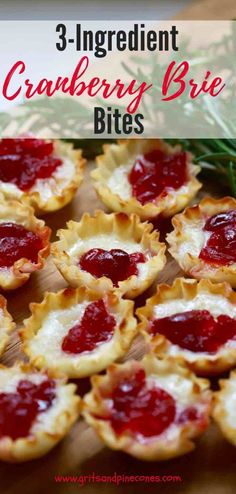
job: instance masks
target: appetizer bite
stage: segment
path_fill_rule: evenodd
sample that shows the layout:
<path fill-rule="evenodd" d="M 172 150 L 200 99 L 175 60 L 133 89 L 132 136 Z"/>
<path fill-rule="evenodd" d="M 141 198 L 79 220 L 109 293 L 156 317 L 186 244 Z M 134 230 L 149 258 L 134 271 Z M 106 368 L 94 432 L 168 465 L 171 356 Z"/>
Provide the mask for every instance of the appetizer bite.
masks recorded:
<path fill-rule="evenodd" d="M 112 449 L 125 451 L 133 456 L 143 460 L 165 460 L 185 454 L 194 448 L 193 439 L 202 433 L 208 425 L 210 408 L 211 394 L 208 388 L 208 380 L 198 378 L 185 368 L 180 366 L 172 359 L 160 360 L 150 353 L 140 362 L 132 360 L 120 365 L 114 364 L 108 368 L 106 375 L 91 377 L 92 389 L 84 398 L 82 404 L 82 412 L 87 422 L 95 429 L 102 440 Z"/>
<path fill-rule="evenodd" d="M 40 373 L 28 365 L 21 363 L 16 363 L 12 368 L 0 366 L 0 459 L 9 462 L 21 462 L 40 457 L 48 452 L 67 434 L 79 415 L 79 398 L 75 393 L 77 387 L 73 384 L 66 384 L 65 380 L 51 373 Z"/>
<path fill-rule="evenodd" d="M 38 271 L 43 268 L 46 258 L 50 252 L 50 241 L 51 231 L 49 227 L 45 226 L 45 222 L 36 218 L 33 210 L 30 206 L 24 205 L 17 201 L 5 201 L 1 195 L 0 200 L 0 288 L 7 290 L 16 289 L 25 283 L 29 278 L 32 272 Z"/>
<path fill-rule="evenodd" d="M 197 205 L 186 209 L 183 213 L 176 216 L 172 219 L 174 230 L 167 235 L 167 240 L 170 246 L 169 250 L 172 255 L 177 261 L 183 270 L 191 276 L 198 279 L 206 278 L 216 282 L 228 281 L 233 287 L 236 287 L 236 200 L 230 197 L 226 197 L 221 199 L 205 198 Z"/>
<path fill-rule="evenodd" d="M 128 216 L 123 213 L 106 214 L 102 211 L 96 211 L 94 217 L 85 212 L 80 222 L 71 221 L 67 222 L 67 230 L 58 230 L 59 241 L 53 244 L 52 249 L 55 263 L 61 273 L 71 286 L 85 286 L 102 293 L 110 290 L 115 287 L 129 298 L 134 298 L 146 290 L 155 280 L 165 264 L 165 245 L 159 242 L 159 233 L 152 231 L 153 225 L 146 223 L 141 223 L 140 219 L 135 215 Z"/>
<path fill-rule="evenodd" d="M 195 372 L 201 375 L 209 375 L 218 374 L 236 366 L 236 294 L 228 284 L 214 284 L 207 280 L 196 281 L 177 278 L 171 286 L 164 284 L 158 286 L 155 295 L 148 299 L 144 307 L 137 309 L 137 315 L 141 321 L 138 328 L 153 351 L 162 356 L 171 356 L 181 363 L 185 363 Z"/>
<path fill-rule="evenodd" d="M 54 371 L 61 371 L 69 377 L 79 378 L 89 376 L 104 369 L 127 352 L 136 333 L 136 320 L 133 315 L 133 302 L 122 299 L 118 293 L 114 292 L 107 293 L 102 296 L 93 291 L 82 287 L 78 289 L 68 288 L 57 293 L 47 293 L 42 303 L 30 305 L 32 314 L 30 318 L 24 321 L 24 327 L 20 332 L 23 343 L 23 349 L 30 359 L 31 363 L 38 368 L 48 368 Z"/>
<path fill-rule="evenodd" d="M 80 150 L 74 150 L 72 145 L 58 140 L 51 141 L 33 138 L 19 138 L 15 139 L 0 139 L 0 192 L 8 199 L 17 199 L 34 207 L 36 213 L 43 213 L 57 210 L 61 208 L 71 201 L 83 179 L 83 171 L 84 161 Z"/>
<path fill-rule="evenodd" d="M 132 139 L 104 146 L 104 154 L 97 157 L 97 168 L 91 173 L 96 191 L 103 202 L 110 210 L 138 214 L 143 221 L 159 216 L 171 216 L 183 209 L 197 193 L 201 186 L 200 182 L 195 178 L 200 168 L 192 163 L 192 157 L 190 153 L 186 152 L 179 146 L 172 147 L 162 140 L 156 139 L 142 139 L 138 140 Z"/>

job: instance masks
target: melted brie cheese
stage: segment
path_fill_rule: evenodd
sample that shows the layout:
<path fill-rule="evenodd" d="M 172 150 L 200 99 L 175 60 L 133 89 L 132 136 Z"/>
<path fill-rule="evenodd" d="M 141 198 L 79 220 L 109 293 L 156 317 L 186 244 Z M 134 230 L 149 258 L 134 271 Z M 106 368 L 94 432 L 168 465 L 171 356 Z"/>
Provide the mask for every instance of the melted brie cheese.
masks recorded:
<path fill-rule="evenodd" d="M 111 190 L 113 194 L 117 194 L 120 198 L 124 200 L 128 200 L 133 197 L 131 184 L 129 183 L 128 176 L 133 166 L 134 162 L 133 160 L 130 160 L 128 164 L 119 166 L 114 169 L 107 182 L 107 187 Z M 188 194 L 189 187 L 187 183 L 177 189 L 169 188 L 165 189 L 168 191 L 168 196 L 160 199 L 169 207 L 175 204 L 176 196 L 181 195 Z M 190 167 L 190 171 L 195 175 L 195 167 Z M 158 202 L 158 196 L 155 201 Z"/>
<path fill-rule="evenodd" d="M 89 303 L 90 302 L 83 302 L 68 309 L 51 311 L 45 318 L 40 328 L 35 336 L 27 343 L 30 350 L 31 357 L 36 357 L 41 355 L 49 362 L 56 364 L 59 358 L 62 365 L 64 361 L 72 360 L 76 362 L 79 359 L 87 358 L 88 353 L 90 355 L 95 354 L 95 359 L 102 353 L 107 352 L 113 343 L 113 338 L 107 342 L 103 343 L 96 348 L 95 348 L 93 352 L 86 352 L 79 354 L 74 354 L 63 352 L 61 346 L 64 338 L 70 329 L 81 321 L 85 310 Z M 118 325 L 122 317 L 113 313 L 117 323 Z M 109 308 L 109 312 L 112 313 L 112 312 Z"/>
<path fill-rule="evenodd" d="M 73 162 L 68 157 L 64 157 L 61 164 L 55 171 L 49 179 L 37 179 L 35 183 L 28 193 L 38 192 L 42 200 L 46 202 L 53 196 L 60 196 L 65 188 L 68 186 L 73 179 L 75 171 L 75 166 Z"/>
<path fill-rule="evenodd" d="M 153 310 L 153 315 L 154 319 L 159 319 L 179 313 L 195 310 L 208 310 L 214 318 L 216 318 L 221 315 L 226 315 L 232 318 L 236 318 L 236 306 L 232 304 L 229 300 L 222 296 L 202 291 L 193 299 L 190 300 L 180 299 L 171 300 L 162 304 L 155 306 Z M 180 346 L 170 343 L 168 350 L 168 354 L 172 356 L 181 355 L 185 356 L 188 360 L 193 362 L 204 356 L 207 356 L 209 360 L 215 360 L 215 354 L 209 354 L 206 352 L 193 352 L 189 350 L 180 348 Z M 227 355 L 227 348 L 236 348 L 236 340 L 230 339 L 217 351 L 217 356 Z"/>
<path fill-rule="evenodd" d="M 147 383 L 150 388 L 154 386 L 160 387 L 171 395 L 175 400 L 176 409 L 177 415 L 184 411 L 188 406 L 194 406 L 200 414 L 206 412 L 206 404 L 195 394 L 193 389 L 194 385 L 190 379 L 173 372 L 174 373 L 163 375 L 149 375 L 147 378 Z M 146 438 L 140 435 L 139 442 L 145 443 L 155 441 L 155 440 L 162 441 L 163 439 L 168 442 L 172 443 L 179 440 L 182 429 L 184 425 L 176 424 L 175 421 L 168 426 L 160 435 Z"/>
<path fill-rule="evenodd" d="M 153 310 L 153 314 L 154 318 L 158 319 L 170 316 L 177 313 L 185 312 L 195 310 L 208 310 L 212 315 L 215 318 L 222 314 L 227 315 L 232 318 L 236 318 L 236 306 L 232 304 L 229 300 L 222 296 L 221 295 L 211 294 L 209 292 L 201 291 L 195 298 L 188 300 L 182 299 L 178 299 L 170 300 L 161 304 L 156 305 Z"/>
<path fill-rule="evenodd" d="M 116 249 L 120 249 L 130 254 L 137 252 L 142 252 L 146 258 L 146 262 L 142 263 L 137 263 L 138 272 L 138 276 L 140 280 L 145 280 L 147 276 L 148 272 L 148 267 L 147 262 L 152 258 L 149 252 L 145 252 L 141 244 L 131 240 L 124 240 L 118 237 L 113 234 L 108 235 L 104 234 L 100 234 L 95 236 L 82 239 L 80 238 L 66 251 L 71 258 L 73 263 L 77 264 L 80 256 L 85 253 L 91 249 L 96 248 L 100 248 L 106 250 Z"/>
<path fill-rule="evenodd" d="M 133 165 L 133 161 L 132 161 L 126 165 L 122 165 L 118 167 L 116 167 L 111 175 L 108 180 L 107 184 L 109 188 L 112 192 L 113 194 L 117 194 L 121 199 L 127 200 L 131 198 L 132 196 L 132 189 L 131 184 L 130 184 L 128 179 L 128 175 L 131 170 Z"/>
<path fill-rule="evenodd" d="M 68 386 L 60 385 L 55 387 L 55 398 L 53 401 L 51 406 L 44 412 L 38 414 L 31 428 L 31 433 L 36 433 L 42 431 L 47 431 L 51 433 L 56 429 L 58 430 L 57 417 L 68 407 L 67 403 L 70 392 L 68 390 Z M 45 380 L 45 375 L 38 373 L 24 373 L 20 368 L 14 367 L 16 368 L 9 368 L 6 373 L 6 369 L 0 369 L 0 392 L 12 393 L 16 392 L 19 381 L 24 380 L 28 380 L 34 384 L 38 385 Z"/>
<path fill-rule="evenodd" d="M 45 376 L 39 373 L 29 373 L 25 374 L 24 372 L 19 369 L 16 370 L 15 368 L 9 368 L 9 369 L 6 373 L 6 369 L 0 369 L 0 392 L 12 393 L 16 392 L 17 387 L 19 382 L 26 379 L 30 381 L 35 384 L 40 384 L 44 379 L 45 381 Z"/>
<path fill-rule="evenodd" d="M 177 373 L 168 374 L 164 375 L 159 374 L 157 378 L 154 374 L 147 377 L 148 386 L 150 383 L 150 387 L 157 386 L 163 389 L 169 393 L 177 401 L 179 405 L 183 406 L 187 405 L 193 401 L 193 384 L 191 380 L 186 378 L 182 376 Z"/>
<path fill-rule="evenodd" d="M 84 253 L 94 248 L 100 248 L 105 250 L 118 249 L 123 250 L 129 254 L 136 252 L 143 252 L 142 245 L 131 240 L 124 240 L 118 237 L 113 234 L 105 235 L 107 234 L 100 234 L 92 237 L 83 238 L 79 238 L 71 247 L 67 252 L 69 256 L 76 259 Z"/>
<path fill-rule="evenodd" d="M 193 256 L 198 257 L 202 249 L 206 244 L 211 235 L 211 233 L 203 230 L 205 223 L 204 219 L 200 219 L 200 220 L 189 223 L 189 222 L 183 225 L 182 234 L 182 239 L 181 243 L 178 248 L 180 257 L 184 257 L 186 254 L 190 254 Z"/>
<path fill-rule="evenodd" d="M 62 163 L 54 172 L 50 178 L 46 179 L 37 179 L 34 185 L 28 190 L 27 189 L 27 194 L 38 192 L 41 198 L 45 203 L 53 196 L 60 196 L 64 190 L 72 180 L 74 176 L 75 170 L 75 166 L 72 160 L 67 157 L 59 157 L 62 159 Z M 14 184 L 8 182 L 4 182 L 0 181 L 0 192 L 2 192 L 10 198 L 16 198 L 20 199 L 24 192 Z"/>

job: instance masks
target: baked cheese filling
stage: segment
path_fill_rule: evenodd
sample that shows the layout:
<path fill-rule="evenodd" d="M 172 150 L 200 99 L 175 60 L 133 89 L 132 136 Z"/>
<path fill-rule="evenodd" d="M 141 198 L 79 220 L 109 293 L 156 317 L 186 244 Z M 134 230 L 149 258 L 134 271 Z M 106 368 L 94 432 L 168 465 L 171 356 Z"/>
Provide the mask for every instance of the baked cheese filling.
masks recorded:
<path fill-rule="evenodd" d="M 39 329 L 33 338 L 29 340 L 28 345 L 31 357 L 32 358 L 42 355 L 49 362 L 56 365 L 59 359 L 61 364 L 70 360 L 86 359 L 89 354 L 94 355 L 96 358 L 109 351 L 116 340 L 119 336 L 115 330 L 121 320 L 121 316 L 114 314 L 110 308 L 106 307 L 105 303 L 103 299 L 93 302 L 83 302 L 66 309 L 59 309 L 50 311 L 44 319 Z"/>
<path fill-rule="evenodd" d="M 115 385 L 110 391 L 101 390 L 101 396 L 107 410 L 106 417 L 96 413 L 96 418 L 103 420 L 109 421 L 116 435 L 129 434 L 141 442 L 151 441 L 164 434 L 166 439 L 174 440 L 179 436 L 182 426 L 190 422 L 198 424 L 205 421 L 205 404 L 198 403 L 194 398 L 192 392 L 192 382 L 174 373 L 167 376 L 158 376 L 150 375 L 146 376 L 144 369 L 140 368 L 121 376 L 117 376 L 115 380 Z"/>
<path fill-rule="evenodd" d="M 0 190 L 9 197 L 20 199 L 24 193 L 30 194 L 36 192 L 40 194 L 41 200 L 46 201 L 55 195 L 60 195 L 74 177 L 75 169 L 74 163 L 66 156 L 61 157 L 57 156 L 57 146 L 50 142 L 41 139 L 25 138 L 17 139 L 2 139 L 0 142 Z"/>
<path fill-rule="evenodd" d="M 24 375 L 23 373 L 12 375 L 7 373 L 6 379 L 4 381 L 4 372 L 0 371 L 0 440 L 5 437 L 9 437 L 13 440 L 28 436 L 35 432 L 35 428 L 40 428 L 45 420 L 45 416 L 41 421 L 41 415 L 46 413 L 53 405 L 57 400 L 56 382 L 45 375 L 29 374 Z"/>
<path fill-rule="evenodd" d="M 114 286 L 118 286 L 119 281 L 123 281 L 133 275 L 139 276 L 143 280 L 147 275 L 147 267 L 144 263 L 151 259 L 151 254 L 143 249 L 141 245 L 133 241 L 122 240 L 114 235 L 99 234 L 89 238 L 77 240 L 68 251 L 68 255 L 71 257 L 74 264 L 78 264 L 81 269 L 88 272 L 93 276 L 97 278 L 105 276 L 111 279 Z"/>
<path fill-rule="evenodd" d="M 236 307 L 232 304 L 225 297 L 208 293 L 200 292 L 195 298 L 190 300 L 182 299 L 171 300 L 162 304 L 155 306 L 153 310 L 153 315 L 149 325 L 149 331 L 151 335 L 161 334 L 165 336 L 172 344 L 169 349 L 169 353 L 174 355 L 182 349 L 188 352 L 188 356 L 193 359 L 198 357 L 191 354 L 198 354 L 205 353 L 214 355 L 214 353 L 227 351 L 227 348 L 236 348 Z"/>

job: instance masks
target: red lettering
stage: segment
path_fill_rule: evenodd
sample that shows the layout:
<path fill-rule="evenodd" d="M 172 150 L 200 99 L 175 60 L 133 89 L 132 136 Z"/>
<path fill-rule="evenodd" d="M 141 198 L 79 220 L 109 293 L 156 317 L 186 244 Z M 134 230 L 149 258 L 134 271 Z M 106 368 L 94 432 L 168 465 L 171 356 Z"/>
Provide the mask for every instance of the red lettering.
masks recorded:
<path fill-rule="evenodd" d="M 162 93 L 165 97 L 161 99 L 164 101 L 169 101 L 174 99 L 181 95 L 185 91 L 186 85 L 184 78 L 188 72 L 189 68 L 189 63 L 186 61 L 181 62 L 175 69 L 176 63 L 177 62 L 174 61 L 170 63 L 164 76 L 162 87 Z M 172 83 L 180 85 L 174 93 L 169 96 L 167 96 L 170 87 Z M 175 68 L 173 72 L 172 71 Z"/>
<path fill-rule="evenodd" d="M 216 77 L 211 81 L 213 82 L 208 83 L 208 79 L 212 72 L 208 71 L 207 70 L 205 77 L 205 78 L 198 90 L 198 84 L 192 79 L 190 79 L 189 83 L 191 87 L 190 96 L 193 100 L 194 99 L 202 93 L 208 93 L 213 97 L 217 96 L 223 89 L 225 86 L 225 84 L 222 84 L 223 81 L 221 77 Z M 216 92 L 213 90 L 220 86 L 221 86 Z"/>
<path fill-rule="evenodd" d="M 73 74 L 71 79 L 71 83 L 69 87 L 69 92 L 72 96 L 76 94 L 78 96 L 83 93 L 86 87 L 86 85 L 84 82 L 80 82 L 76 85 L 78 79 L 81 78 L 86 71 L 88 67 L 89 63 L 89 60 L 87 56 L 85 56 L 81 58 L 81 59 L 77 65 L 77 66 Z"/>
<path fill-rule="evenodd" d="M 224 88 L 225 87 L 225 83 L 223 83 L 223 79 L 221 77 L 218 77 L 214 78 L 209 89 L 209 94 L 214 97 L 218 95 Z M 217 87 L 221 85 L 221 87 L 217 90 L 219 91 L 214 92 L 215 88 L 217 88 Z"/>
<path fill-rule="evenodd" d="M 25 65 L 23 61 L 17 61 L 8 73 L 6 77 L 4 82 L 2 91 L 3 95 L 6 99 L 11 101 L 15 99 L 20 93 L 22 88 L 20 85 L 19 87 L 16 91 L 16 92 L 10 95 L 8 94 L 9 86 L 12 80 L 13 75 L 19 71 L 19 74 L 22 74 L 25 70 Z"/>

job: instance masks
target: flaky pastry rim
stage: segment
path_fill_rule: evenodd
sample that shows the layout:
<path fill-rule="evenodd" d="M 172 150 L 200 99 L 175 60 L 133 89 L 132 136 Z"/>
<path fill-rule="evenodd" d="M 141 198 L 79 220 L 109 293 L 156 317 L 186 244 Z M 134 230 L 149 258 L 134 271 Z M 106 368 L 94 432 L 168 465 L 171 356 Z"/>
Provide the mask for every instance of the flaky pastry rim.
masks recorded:
<path fill-rule="evenodd" d="M 139 215 L 142 220 L 147 220 L 161 214 L 164 216 L 172 216 L 183 209 L 197 193 L 202 185 L 196 178 L 201 168 L 197 165 L 193 164 L 193 157 L 191 153 L 186 152 L 188 165 L 189 179 L 186 185 L 188 189 L 185 193 L 178 194 L 178 190 L 167 191 L 164 198 L 159 197 L 153 202 L 142 204 L 133 196 L 126 200 L 122 198 L 117 194 L 112 192 L 110 188 L 107 186 L 107 182 L 109 174 L 115 168 L 126 163 L 131 159 L 134 159 L 138 154 L 147 152 L 154 149 L 160 149 L 169 154 L 173 154 L 183 148 L 179 145 L 173 147 L 161 139 L 128 139 L 126 140 L 118 140 L 116 144 L 105 144 L 103 147 L 103 154 L 96 157 L 96 163 L 97 167 L 91 173 L 91 175 L 96 192 L 104 204 L 112 211 L 124 212 L 128 214 L 135 213 Z M 170 200 L 174 197 L 174 204 L 170 205 Z"/>
<path fill-rule="evenodd" d="M 83 397 L 81 406 L 82 414 L 88 424 L 93 427 L 102 441 L 110 448 L 116 450 L 122 450 L 131 455 L 139 459 L 149 461 L 162 461 L 183 455 L 194 449 L 195 445 L 192 440 L 204 431 L 208 425 L 209 416 L 211 405 L 211 393 L 209 389 L 209 382 L 207 379 L 199 378 L 192 373 L 188 368 L 179 365 L 174 359 L 170 358 L 160 359 L 151 352 L 144 357 L 142 361 L 130 360 L 122 364 L 112 364 L 107 370 L 106 375 L 94 376 L 91 379 L 92 390 Z M 146 443 L 139 442 L 138 440 L 127 433 L 123 433 L 118 437 L 113 430 L 108 421 L 98 417 L 99 409 L 105 416 L 107 412 L 106 406 L 103 407 L 103 398 L 100 393 L 99 387 L 105 388 L 111 386 L 112 378 L 118 373 L 133 367 L 145 369 L 146 374 L 156 375 L 165 373 L 170 374 L 175 372 L 182 376 L 191 380 L 193 384 L 192 392 L 201 398 L 206 407 L 206 416 L 203 424 L 198 428 L 189 423 L 181 426 L 181 432 L 179 438 L 172 444 L 168 445 L 163 433 L 161 441 L 159 436 L 157 440 L 154 439 Z"/>
<path fill-rule="evenodd" d="M 0 287 L 4 290 L 13 290 L 23 285 L 29 278 L 32 272 L 40 270 L 44 267 L 45 259 L 50 255 L 50 245 L 51 229 L 45 225 L 45 222 L 41 219 L 36 218 L 33 208 L 16 200 L 6 200 L 1 196 L 0 220 L 5 218 L 9 221 L 10 216 L 12 218 L 12 222 L 23 226 L 30 231 L 38 235 L 42 242 L 43 246 L 38 252 L 38 263 L 32 263 L 29 259 L 23 258 L 18 259 L 11 267 L 0 269 Z"/>
<path fill-rule="evenodd" d="M 196 205 L 187 208 L 181 213 L 172 218 L 172 223 L 174 230 L 169 233 L 166 238 L 169 245 L 169 252 L 176 260 L 184 272 L 197 279 L 207 278 L 215 282 L 221 282 L 225 281 L 231 284 L 232 287 L 236 288 L 236 263 L 225 266 L 217 266 L 211 265 L 199 258 L 188 253 L 186 253 L 184 257 L 179 255 L 179 248 L 183 241 L 184 235 L 183 231 L 184 225 L 188 223 L 191 224 L 192 221 L 199 220 L 204 217 L 206 218 L 230 209 L 236 209 L 236 199 L 229 196 L 219 199 L 215 199 L 211 197 L 205 197 Z"/>
<path fill-rule="evenodd" d="M 33 207 L 36 213 L 40 215 L 50 212 L 56 211 L 62 208 L 71 201 L 82 182 L 83 178 L 83 172 L 86 161 L 82 156 L 82 149 L 73 149 L 73 144 L 59 140 L 53 140 L 54 148 L 53 154 L 58 155 L 59 158 L 67 157 L 74 163 L 74 174 L 73 178 L 68 185 L 64 187 L 62 193 L 59 195 L 53 195 L 45 201 L 38 191 L 24 191 L 19 198 L 20 201 Z M 13 198 L 14 194 L 8 192 L 2 192 L 6 199 Z M 55 183 L 58 179 L 53 175 Z"/>
<path fill-rule="evenodd" d="M 10 332 L 15 328 L 15 324 L 10 313 L 8 312 L 7 307 L 7 301 L 4 296 L 0 294 L 0 309 L 2 312 L 2 319 L 0 322 L 0 355 L 2 355 L 9 341 L 10 336 Z"/>
<path fill-rule="evenodd" d="M 133 214 L 129 216 L 123 213 L 113 213 L 107 214 L 103 211 L 97 209 L 94 214 L 84 213 L 80 221 L 76 222 L 72 220 L 67 223 L 67 229 L 60 229 L 57 233 L 60 240 L 52 244 L 52 253 L 54 262 L 62 275 L 72 287 L 86 286 L 98 292 L 103 293 L 114 289 L 112 281 L 105 276 L 100 278 L 96 278 L 89 273 L 82 270 L 79 266 L 71 262 L 71 257 L 67 252 L 68 250 L 79 237 L 84 239 L 86 244 L 86 238 L 103 233 L 114 233 L 120 238 L 126 240 L 134 240 L 139 243 L 151 254 L 151 258 L 146 260 L 145 264 L 147 268 L 147 276 L 141 281 L 139 275 L 133 275 L 125 280 L 118 283 L 117 290 L 128 298 L 134 298 L 146 290 L 156 279 L 159 273 L 163 268 L 166 262 L 165 251 L 165 244 L 159 241 L 159 232 L 155 231 L 150 223 L 143 223 L 137 215 Z"/>
<path fill-rule="evenodd" d="M 213 398 L 212 417 L 217 424 L 225 438 L 232 444 L 236 447 L 236 427 L 231 427 L 228 422 L 227 417 L 227 413 L 225 405 L 226 401 L 230 399 L 231 391 L 232 390 L 228 390 L 228 386 L 230 386 L 233 380 L 235 383 L 235 388 L 236 390 L 236 370 L 233 370 L 227 379 L 223 379 L 219 380 L 220 390 L 213 393 Z"/>
<path fill-rule="evenodd" d="M 31 364 L 40 369 L 47 368 L 57 372 L 61 372 L 71 378 L 78 378 L 87 377 L 95 373 L 103 370 L 114 361 L 124 356 L 130 347 L 133 340 L 137 333 L 137 321 L 133 314 L 133 309 L 134 303 L 130 300 L 124 300 L 117 291 L 114 290 L 106 293 L 102 296 L 95 291 L 91 290 L 86 287 L 74 288 L 69 287 L 56 293 L 46 292 L 42 303 L 30 303 L 31 316 L 23 322 L 24 326 L 20 329 L 19 333 L 23 344 L 23 351 L 29 357 Z M 76 358 L 73 356 L 67 358 L 65 363 L 63 356 L 63 362 L 58 359 L 51 362 L 41 352 L 37 355 L 30 349 L 30 343 L 39 330 L 44 319 L 52 310 L 68 308 L 85 301 L 92 302 L 101 299 L 105 300 L 106 305 L 111 309 L 111 313 L 120 316 L 120 320 L 115 327 L 114 334 L 109 341 L 110 345 L 108 351 L 104 345 L 104 352 L 101 351 L 103 343 L 94 350 L 85 354 L 78 354 Z"/>
<path fill-rule="evenodd" d="M 149 323 L 152 318 L 153 311 L 153 307 L 169 300 L 181 299 L 185 300 L 194 299 L 201 291 L 216 295 L 220 295 L 225 298 L 231 303 L 236 306 L 236 294 L 228 283 L 214 283 L 207 279 L 203 279 L 199 281 L 191 279 L 180 278 L 176 278 L 172 285 L 164 284 L 158 285 L 155 294 L 146 300 L 146 305 L 135 310 L 139 320 L 137 330 L 143 337 L 148 346 L 159 356 L 168 356 L 172 346 L 178 347 L 172 344 L 164 335 L 158 334 L 151 336 L 148 330 Z M 228 370 L 236 365 L 236 348 L 224 348 L 227 354 L 222 354 L 218 350 L 214 355 L 205 353 L 205 355 L 184 350 L 180 347 L 179 354 L 177 348 L 175 355 L 171 354 L 175 360 L 181 364 L 185 364 L 194 372 L 202 376 L 210 376 L 219 374 Z M 190 353 L 195 356 L 195 361 L 189 358 Z"/>
<path fill-rule="evenodd" d="M 81 399 L 76 393 L 77 385 L 70 383 L 68 384 L 65 376 L 55 373 L 50 370 L 44 371 L 42 372 L 38 371 L 30 364 L 17 361 L 11 368 L 0 364 L 0 369 L 12 371 L 13 368 L 26 374 L 34 373 L 47 375 L 48 377 L 56 380 L 56 387 L 62 386 L 66 386 L 67 394 L 66 398 L 67 404 L 64 410 L 60 412 L 56 419 L 56 428 L 53 432 L 45 431 L 36 431 L 31 436 L 20 438 L 14 440 L 9 437 L 0 438 L 0 460 L 11 463 L 19 463 L 42 457 L 58 444 L 68 433 L 80 414 Z"/>

